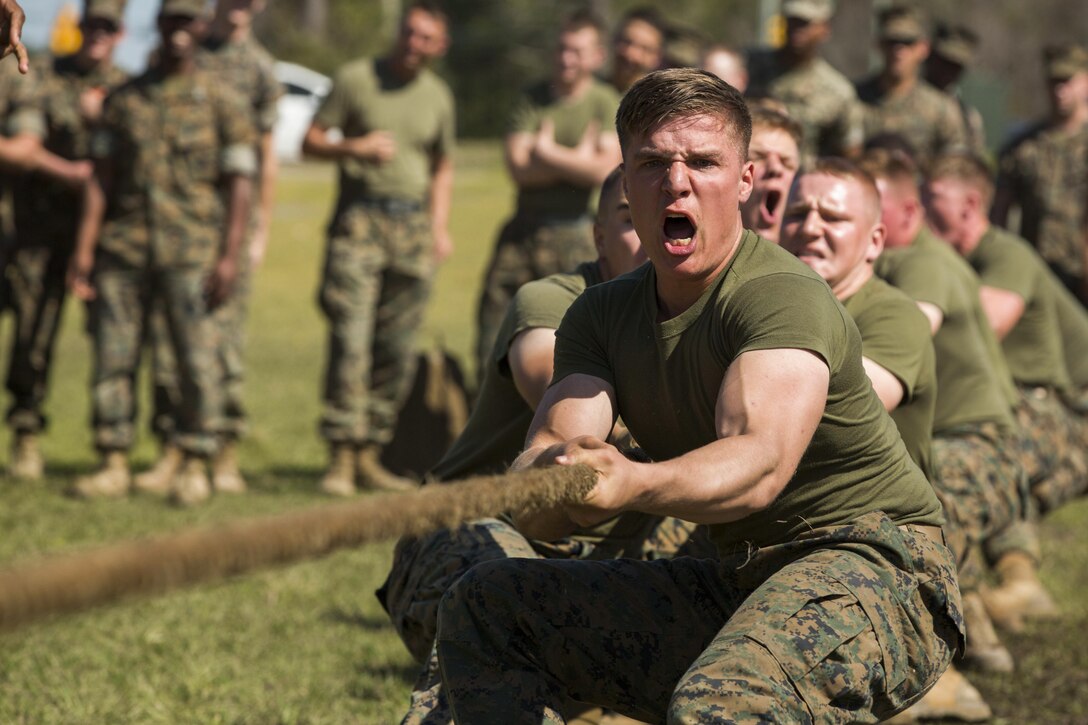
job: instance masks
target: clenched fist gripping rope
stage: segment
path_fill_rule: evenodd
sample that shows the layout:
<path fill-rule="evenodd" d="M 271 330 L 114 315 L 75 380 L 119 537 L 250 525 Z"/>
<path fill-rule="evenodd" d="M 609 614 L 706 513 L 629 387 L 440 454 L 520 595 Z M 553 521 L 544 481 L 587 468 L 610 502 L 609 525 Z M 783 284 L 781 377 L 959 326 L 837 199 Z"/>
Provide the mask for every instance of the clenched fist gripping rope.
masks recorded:
<path fill-rule="evenodd" d="M 328 554 L 338 549 L 407 536 L 414 536 L 505 512 L 529 512 L 583 500 L 596 483 L 596 472 L 583 465 L 532 469 L 517 473 L 468 479 L 456 483 L 426 486 L 417 492 L 374 496 L 360 500 L 148 539 L 123 542 L 76 554 L 62 555 L 0 571 L 0 629 L 12 629 L 48 616 L 81 610 L 140 594 L 152 594 Z"/>

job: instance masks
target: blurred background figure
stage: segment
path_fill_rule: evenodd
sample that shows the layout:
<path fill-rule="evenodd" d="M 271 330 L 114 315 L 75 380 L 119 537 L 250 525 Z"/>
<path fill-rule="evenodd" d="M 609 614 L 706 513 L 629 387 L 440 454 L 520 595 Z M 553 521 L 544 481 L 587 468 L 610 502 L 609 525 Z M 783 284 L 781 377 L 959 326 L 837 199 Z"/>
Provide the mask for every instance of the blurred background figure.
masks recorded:
<path fill-rule="evenodd" d="M 752 110 L 752 137 L 749 146 L 749 159 L 753 165 L 753 190 L 747 201 L 742 204 L 741 211 L 744 227 L 753 230 L 769 241 L 778 243 L 786 202 L 795 176 L 800 166 L 800 148 L 803 142 L 801 125 L 781 111 L 757 107 Z"/>
<path fill-rule="evenodd" d="M 8 132 L 24 141 L 15 161 L 28 174 L 12 185 L 15 227 L 22 230 L 7 258 L 6 272 L 15 321 L 6 384 L 12 399 L 6 420 L 14 435 L 9 471 L 16 478 L 35 481 L 43 476 L 44 462 L 38 441 L 47 424 L 43 410 L 66 291 L 65 275 L 75 243 L 83 186 L 91 175 L 90 141 L 101 121 L 103 102 L 108 93 L 122 84 L 128 77 L 112 63 L 113 51 L 123 34 L 123 0 L 87 0 L 78 27 L 83 40 L 74 54 L 40 63 L 33 82 L 18 83 L 12 96 Z"/>
<path fill-rule="evenodd" d="M 862 144 L 862 129 L 853 85 L 819 55 L 821 47 L 829 40 L 831 33 L 830 21 L 835 9 L 833 0 L 783 0 L 780 11 L 786 22 L 785 44 L 779 49 L 756 49 L 749 54 L 747 95 L 755 97 L 767 97 L 784 102 L 789 113 L 803 128 L 802 157 L 807 163 L 821 156 L 837 156 L 848 157 L 856 155 Z"/>
<path fill-rule="evenodd" d="M 903 136 L 909 143 L 919 164 L 923 169 L 935 155 L 954 150 L 964 150 L 968 141 L 963 119 L 954 100 L 925 81 L 921 76 L 922 65 L 930 53 L 929 32 L 926 21 L 914 6 L 894 5 L 881 13 L 879 21 L 879 45 L 883 61 L 881 69 L 874 75 L 858 84 L 857 93 L 862 104 L 865 135 L 866 139 L 882 134 L 894 133 Z"/>
<path fill-rule="evenodd" d="M 648 73 L 661 67 L 665 38 L 665 21 L 657 10 L 651 7 L 639 7 L 627 12 L 620 20 L 613 37 L 613 57 L 611 74 L 609 80 L 616 91 L 622 94 L 635 82 Z"/>
<path fill-rule="evenodd" d="M 500 232 L 486 272 L 477 312 L 478 332 L 476 351 L 477 377 L 482 375 L 507 306 L 518 288 L 530 281 L 569 270 L 595 257 L 589 208 L 594 190 L 620 161 L 619 143 L 613 126 L 619 99 L 615 91 L 594 76 L 604 63 L 603 21 L 592 13 L 578 12 L 566 19 L 558 34 L 551 77 L 528 88 L 513 112 L 504 142 L 506 166 L 517 188 L 516 211 Z"/>
<path fill-rule="evenodd" d="M 998 225 L 1011 226 L 1013 209 L 1019 209 L 1019 233 L 1034 246 L 1057 276 L 1083 303 L 1088 304 L 1088 276 L 1085 271 L 1088 254 L 1088 180 L 1088 50 L 1079 44 L 1050 46 L 1043 52 L 1050 109 L 1048 115 L 1011 142 L 1001 155 L 992 218 Z"/>
<path fill-rule="evenodd" d="M 381 462 L 382 449 L 393 437 L 396 420 L 414 375 L 414 340 L 424 314 L 434 268 L 453 250 L 448 225 L 453 176 L 454 101 L 447 85 L 428 67 L 449 48 L 448 16 L 431 0 L 417 0 L 405 11 L 394 46 L 383 58 L 358 60 L 343 67 L 305 136 L 304 152 L 339 162 L 339 194 L 328 230 L 328 243 L 319 300 L 329 325 L 323 412 L 318 429 L 329 445 L 329 465 L 319 487 L 327 495 L 352 496 L 358 485 L 366 489 L 406 490 L 416 485 L 386 470 Z M 337 140 L 328 132 L 338 127 L 344 136 Z"/>
<path fill-rule="evenodd" d="M 707 48 L 703 55 L 701 65 L 702 69 L 712 73 L 731 85 L 743 94 L 746 90 L 748 83 L 748 74 L 744 55 L 732 48 L 722 44 L 714 44 Z"/>
<path fill-rule="evenodd" d="M 967 146 L 973 153 L 984 155 L 987 149 L 982 116 L 978 110 L 963 99 L 960 83 L 965 72 L 973 65 L 979 43 L 978 35 L 967 26 L 942 23 L 937 26 L 931 51 L 924 64 L 924 79 L 937 89 L 950 95 L 957 103 L 967 136 Z"/>

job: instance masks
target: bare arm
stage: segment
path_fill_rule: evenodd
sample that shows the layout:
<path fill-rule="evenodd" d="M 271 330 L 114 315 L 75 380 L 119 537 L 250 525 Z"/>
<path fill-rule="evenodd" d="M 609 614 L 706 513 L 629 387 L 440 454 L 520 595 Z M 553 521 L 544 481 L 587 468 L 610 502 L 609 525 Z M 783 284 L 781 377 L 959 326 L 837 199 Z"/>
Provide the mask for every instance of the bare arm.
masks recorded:
<path fill-rule="evenodd" d="M 931 335 L 936 335 L 943 323 L 943 312 L 937 306 L 927 302 L 916 301 L 916 304 L 927 319 L 930 325 Z"/>
<path fill-rule="evenodd" d="M 546 121 L 542 126 L 535 143 L 533 156 L 537 163 L 555 173 L 560 180 L 581 187 L 599 186 L 621 160 L 619 141 L 614 131 L 601 132 L 599 123 L 592 122 L 588 125 L 578 145 L 574 147 L 568 147 L 555 142 L 553 129 Z"/>
<path fill-rule="evenodd" d="M 555 337 L 555 330 L 550 328 L 531 328 L 518 334 L 511 343 L 507 356 L 514 384 L 520 395 L 530 407 L 535 410 L 541 402 L 553 376 Z"/>
<path fill-rule="evenodd" d="M 905 391 L 901 381 L 885 368 L 866 357 L 862 357 L 862 363 L 875 391 L 888 412 L 895 410 L 905 397 Z"/>
<path fill-rule="evenodd" d="M 231 174 L 226 177 L 227 197 L 226 221 L 223 233 L 223 239 L 219 258 L 213 271 L 207 282 L 205 289 L 209 307 L 217 307 L 227 300 L 233 289 L 238 273 L 238 261 L 246 234 L 248 223 L 252 185 L 252 180 L 244 174 Z"/>
<path fill-rule="evenodd" d="M 86 301 L 94 300 L 96 292 L 91 280 L 94 267 L 95 251 L 107 205 L 107 199 L 112 180 L 112 164 L 107 160 L 99 160 L 95 165 L 93 175 L 84 187 L 82 211 L 76 237 L 76 245 L 69 263 L 67 275 L 67 284 L 77 298 Z"/>
<path fill-rule="evenodd" d="M 256 223 L 248 251 L 253 267 L 260 265 L 266 255 L 271 224 L 272 213 L 275 200 L 275 190 L 279 169 L 278 160 L 273 148 L 273 133 L 267 131 L 261 135 L 259 145 L 259 159 L 260 177 L 258 207 Z"/>
<path fill-rule="evenodd" d="M 598 483 L 582 505 L 566 507 L 566 514 L 578 525 L 591 525 L 628 509 L 684 519 L 697 523 L 721 523 L 739 520 L 772 504 L 789 481 L 818 425 L 825 406 L 830 374 L 824 361 L 809 351 L 790 349 L 750 351 L 737 357 L 727 371 L 717 398 L 717 440 L 671 460 L 649 464 L 633 463 L 602 441 L 612 423 L 614 394 L 605 382 L 589 376 L 572 376 L 548 390 L 530 429 L 528 448 L 516 465 L 585 463 L 598 472 Z M 782 419 L 792 420 L 793 425 L 781 426 Z"/>
<path fill-rule="evenodd" d="M 530 188 L 550 185 L 559 182 L 559 176 L 552 170 L 545 167 L 537 162 L 533 154 L 533 150 L 536 137 L 532 134 L 526 133 L 513 133 L 505 137 L 504 144 L 504 156 L 508 172 L 515 183 L 518 187 Z"/>
<path fill-rule="evenodd" d="M 1024 313 L 1026 304 L 1024 299 L 1019 295 L 1010 291 L 983 285 L 980 290 L 980 298 L 982 306 L 991 326 L 999 340 L 1003 340 L 1016 325 Z"/>
<path fill-rule="evenodd" d="M 392 159 L 396 151 L 395 143 L 391 134 L 386 131 L 373 131 L 362 136 L 348 137 L 335 141 L 329 138 L 328 129 L 316 122 L 310 126 L 304 137 L 302 150 L 305 154 L 319 158 L 335 160 L 350 158 L 369 163 L 382 164 Z"/>
<path fill-rule="evenodd" d="M 434 244 L 434 256 L 436 261 L 440 262 L 447 258 L 453 251 L 453 245 L 449 230 L 449 218 L 452 201 L 453 177 L 453 165 L 452 158 L 448 155 L 442 155 L 433 162 L 430 189 L 430 214 Z"/>

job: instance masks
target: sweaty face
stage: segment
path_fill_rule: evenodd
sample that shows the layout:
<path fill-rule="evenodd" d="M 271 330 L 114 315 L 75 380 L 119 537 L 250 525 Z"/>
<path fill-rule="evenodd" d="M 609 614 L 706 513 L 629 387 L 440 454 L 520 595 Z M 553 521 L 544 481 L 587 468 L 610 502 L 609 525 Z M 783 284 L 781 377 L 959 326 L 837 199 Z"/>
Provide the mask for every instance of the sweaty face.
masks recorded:
<path fill-rule="evenodd" d="M 963 249 L 964 225 L 968 209 L 967 198 L 968 194 L 967 185 L 952 178 L 930 180 L 925 184 L 923 197 L 927 221 L 932 231 L 958 250 Z"/>
<path fill-rule="evenodd" d="M 799 178 L 791 191 L 783 225 L 780 244 L 821 276 L 837 294 L 843 290 L 856 291 L 855 284 L 868 278 L 870 265 L 880 253 L 882 237 L 874 237 L 875 215 L 859 182 L 821 173 L 808 173 Z"/>
<path fill-rule="evenodd" d="M 557 78 L 562 83 L 571 85 L 589 77 L 603 65 L 604 55 L 598 33 L 594 28 L 585 27 L 574 31 L 565 32 L 560 35 L 556 55 L 556 66 Z"/>
<path fill-rule="evenodd" d="M 753 165 L 753 191 L 747 202 L 742 206 L 742 214 L 745 227 L 754 231 L 770 241 L 777 241 L 788 194 L 799 166 L 799 150 L 795 141 L 786 131 L 775 128 L 755 128 L 749 148 L 749 158 Z"/>
<path fill-rule="evenodd" d="M 739 207 L 751 194 L 752 168 L 736 145 L 733 131 L 722 117 L 715 115 L 695 115 L 667 121 L 649 132 L 629 139 L 624 150 L 624 179 L 636 229 L 647 255 L 657 271 L 660 293 L 663 285 L 676 289 L 690 289 L 705 286 L 723 269 L 742 228 Z"/>
<path fill-rule="evenodd" d="M 634 19 L 628 22 L 617 32 L 614 42 L 614 63 L 619 74 L 627 76 L 640 76 L 659 68 L 661 63 L 662 45 L 663 40 L 660 32 L 650 24 L 641 20 Z"/>
<path fill-rule="evenodd" d="M 645 262 L 647 258 L 634 227 L 629 204 L 621 184 L 617 184 L 613 192 L 602 197 L 594 229 L 595 243 L 601 265 L 608 279 L 630 272 Z"/>
<path fill-rule="evenodd" d="M 444 54 L 448 46 L 448 39 L 446 25 L 441 19 L 421 9 L 417 8 L 409 12 L 402 23 L 394 51 L 394 55 L 401 66 L 412 71 L 418 70 Z"/>

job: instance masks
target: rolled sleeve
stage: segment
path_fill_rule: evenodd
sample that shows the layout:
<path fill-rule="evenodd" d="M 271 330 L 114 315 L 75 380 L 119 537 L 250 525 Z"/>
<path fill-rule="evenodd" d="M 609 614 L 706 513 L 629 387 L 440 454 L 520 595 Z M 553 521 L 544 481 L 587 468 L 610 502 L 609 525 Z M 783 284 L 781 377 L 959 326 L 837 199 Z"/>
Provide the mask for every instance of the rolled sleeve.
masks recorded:
<path fill-rule="evenodd" d="M 221 173 L 229 175 L 235 174 L 246 176 L 252 176 L 256 174 L 258 166 L 257 155 L 252 145 L 242 144 L 231 144 L 222 149 L 220 160 Z"/>

